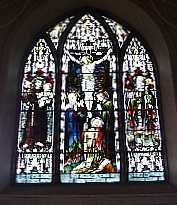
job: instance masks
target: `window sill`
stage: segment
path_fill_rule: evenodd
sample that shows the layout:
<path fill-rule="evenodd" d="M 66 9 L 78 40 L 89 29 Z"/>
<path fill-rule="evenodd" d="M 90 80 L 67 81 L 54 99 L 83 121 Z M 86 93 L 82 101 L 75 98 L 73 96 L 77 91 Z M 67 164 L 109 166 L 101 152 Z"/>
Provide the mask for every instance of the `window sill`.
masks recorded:
<path fill-rule="evenodd" d="M 177 200 L 177 193 L 173 192 L 169 192 L 169 190 L 166 192 L 162 191 L 162 189 L 157 192 L 151 191 L 151 193 L 133 193 L 138 191 L 134 189 L 129 193 L 125 193 L 109 194 L 111 193 L 103 194 L 96 194 L 98 193 L 92 194 L 85 194 L 81 193 L 81 188 L 76 195 L 76 190 L 73 189 L 74 192 L 72 194 L 67 192 L 63 193 L 56 193 L 53 188 L 52 194 L 51 196 L 51 191 L 48 187 L 47 190 L 50 192 L 43 192 L 42 188 L 35 189 L 34 187 L 30 189 L 31 191 L 25 189 L 9 191 L 0 195 L 0 204 L 16 204 L 20 205 L 37 204 L 53 204 L 51 205 L 59 204 L 63 204 L 68 205 L 66 204 L 88 205 L 92 204 L 93 205 L 103 204 L 115 205 L 119 204 L 132 205 L 169 205 L 175 205 Z M 109 189 L 106 190 L 109 192 Z"/>
<path fill-rule="evenodd" d="M 54 205 L 59 203 L 67 205 L 68 204 L 74 204 L 81 205 L 94 204 L 92 205 L 102 204 L 117 205 L 118 203 L 127 205 L 132 204 L 142 205 L 146 204 L 151 205 L 155 205 L 159 204 L 168 205 L 176 204 L 177 200 L 177 189 L 167 184 L 147 184 L 145 185 L 141 184 L 121 185 L 105 184 L 99 185 L 101 184 L 90 185 L 86 184 L 77 186 L 72 184 L 68 185 L 69 184 L 65 185 L 15 185 L 7 188 L 2 191 L 0 195 L 0 204 L 16 204 L 20 205 L 25 203 L 25 205 L 32 204 L 50 204 Z"/>
<path fill-rule="evenodd" d="M 66 195 L 75 195 L 79 194 L 83 195 L 92 194 L 96 195 L 99 194 L 148 194 L 172 193 L 177 193 L 177 188 L 167 183 L 142 183 L 120 184 L 101 184 L 97 183 L 99 184 L 17 184 L 6 187 L 1 193 L 1 195 L 4 194 L 12 194 L 19 195 L 23 194 L 28 195 L 49 195 L 49 194 L 53 195 L 57 194 L 58 195 L 62 194 Z"/>

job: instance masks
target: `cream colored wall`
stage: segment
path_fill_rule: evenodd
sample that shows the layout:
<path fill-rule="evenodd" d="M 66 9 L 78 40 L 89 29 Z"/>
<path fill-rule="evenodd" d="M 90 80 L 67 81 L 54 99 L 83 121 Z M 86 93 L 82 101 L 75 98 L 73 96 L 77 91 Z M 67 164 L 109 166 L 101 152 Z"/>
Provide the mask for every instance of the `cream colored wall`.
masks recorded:
<path fill-rule="evenodd" d="M 145 13 L 144 6 L 141 7 L 131 1 L 127 0 L 69 0 L 62 1 L 54 0 L 35 1 L 31 0 L 32 4 L 28 6 L 26 11 L 12 24 L 0 30 L 0 65 L 1 79 L 0 83 L 1 91 L 1 97 L 0 101 L 1 107 L 0 112 L 0 162 L 1 166 L 0 171 L 0 184 L 2 188 L 6 186 L 10 183 L 11 167 L 13 155 L 15 154 L 16 132 L 17 128 L 16 121 L 18 81 L 23 57 L 25 50 L 31 43 L 35 35 L 45 26 L 54 21 L 57 17 L 62 16 L 69 11 L 87 6 L 98 8 L 110 12 L 114 16 L 123 20 L 128 23 L 138 31 L 146 40 L 153 51 L 154 55 L 156 58 L 160 74 L 160 82 L 162 98 L 162 105 L 167 148 L 168 152 L 169 171 L 170 183 L 177 186 L 177 158 L 177 142 L 176 138 L 177 128 L 177 118 L 174 86 L 172 77 L 175 77 L 176 71 L 174 72 L 177 59 L 171 49 L 175 47 L 175 42 L 177 42 L 177 37 L 172 45 L 172 39 L 167 34 L 173 37 L 173 32 L 169 27 L 169 32 L 163 28 L 163 23 L 160 19 L 157 21 L 154 16 L 158 17 L 150 12 L 149 11 L 149 7 Z M 5 22 L 8 18 L 8 14 L 13 15 L 13 9 L 11 14 L 9 10 L 4 10 L 1 14 L 4 18 Z M 20 6 L 25 1 L 17 0 L 17 2 L 21 2 Z M 14 9 L 14 14 L 16 13 Z"/>

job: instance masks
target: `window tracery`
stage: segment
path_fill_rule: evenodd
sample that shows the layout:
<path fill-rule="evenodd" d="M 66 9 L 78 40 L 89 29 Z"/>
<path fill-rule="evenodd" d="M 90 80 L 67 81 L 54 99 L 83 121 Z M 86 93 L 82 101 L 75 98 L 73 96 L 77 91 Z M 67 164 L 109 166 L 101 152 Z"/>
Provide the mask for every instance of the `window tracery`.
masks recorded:
<path fill-rule="evenodd" d="M 98 20 L 93 13 L 85 13 L 80 18 L 72 16 L 59 23 L 53 28 L 48 30 L 36 43 L 28 56 L 25 64 L 23 82 L 22 80 L 21 109 L 19 123 L 17 150 L 16 177 L 16 183 L 50 183 L 58 178 L 59 183 L 120 182 L 124 177 L 131 181 L 165 181 L 163 148 L 159 112 L 156 72 L 150 55 L 148 51 L 138 38 L 134 37 L 128 38 L 132 32 L 106 16 L 99 16 Z"/>

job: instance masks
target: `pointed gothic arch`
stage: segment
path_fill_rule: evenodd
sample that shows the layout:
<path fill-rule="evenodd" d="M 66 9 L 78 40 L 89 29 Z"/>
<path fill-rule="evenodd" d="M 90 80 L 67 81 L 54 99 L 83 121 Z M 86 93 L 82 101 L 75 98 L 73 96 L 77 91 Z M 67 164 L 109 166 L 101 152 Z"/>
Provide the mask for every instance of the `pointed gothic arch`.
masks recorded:
<path fill-rule="evenodd" d="M 22 94 L 21 108 L 25 107 L 26 118 L 21 116 L 18 140 L 17 183 L 49 183 L 55 180 L 64 183 L 103 182 L 136 181 L 165 181 L 163 154 L 161 158 L 163 143 L 160 124 L 158 98 L 156 88 L 155 65 L 148 50 L 131 29 L 126 29 L 115 21 L 102 15 L 96 9 L 68 18 L 51 29 L 47 30 L 42 36 L 34 47 L 25 64 L 25 73 L 22 85 Z M 39 80 L 39 87 L 35 84 Z M 51 113 L 52 117 L 47 116 Z"/>

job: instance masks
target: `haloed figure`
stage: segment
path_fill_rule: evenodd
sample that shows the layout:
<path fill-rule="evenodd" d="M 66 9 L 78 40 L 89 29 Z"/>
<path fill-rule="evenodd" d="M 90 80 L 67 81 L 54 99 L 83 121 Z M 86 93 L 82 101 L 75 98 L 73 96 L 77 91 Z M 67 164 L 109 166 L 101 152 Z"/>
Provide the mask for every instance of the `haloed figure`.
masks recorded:
<path fill-rule="evenodd" d="M 67 98 L 66 100 L 68 101 L 66 105 L 65 118 L 65 127 L 66 131 L 65 142 L 65 151 L 66 151 L 65 163 L 73 163 L 78 162 L 81 160 L 82 156 L 81 157 L 82 152 L 81 135 L 83 127 L 83 125 L 86 119 L 87 113 L 85 108 L 84 107 L 83 103 L 81 103 L 79 92 L 74 90 L 70 90 L 67 94 Z"/>
<path fill-rule="evenodd" d="M 87 153 L 86 159 L 88 162 L 93 161 L 97 161 L 99 160 L 104 156 L 102 147 L 103 143 L 103 135 L 102 130 L 103 124 L 104 124 L 102 119 L 98 117 L 91 119 L 91 128 L 86 131 L 84 135 L 85 135 L 85 141 L 84 139 L 85 145 L 85 153 Z"/>
<path fill-rule="evenodd" d="M 103 137 L 102 129 L 103 123 L 102 119 L 98 117 L 91 119 L 91 128 L 84 130 L 84 155 L 85 161 L 81 162 L 78 166 L 73 169 L 72 173 L 87 173 L 95 171 L 98 167 L 100 161 L 103 157 L 102 143 Z"/>
<path fill-rule="evenodd" d="M 40 147 L 41 148 L 47 145 L 47 127 L 48 123 L 47 110 L 51 105 L 53 100 L 53 79 L 52 75 L 44 76 L 44 71 L 43 73 L 42 69 L 38 69 L 33 77 L 30 73 L 27 76 L 25 86 L 24 84 L 24 89 L 23 100 L 26 104 L 28 107 L 27 114 L 27 118 L 25 124 L 24 135 L 21 144 L 24 149 L 28 148 L 28 147 L 32 149 L 36 146 Z"/>
<path fill-rule="evenodd" d="M 105 159 L 105 155 L 103 147 L 103 127 L 104 123 L 102 119 L 100 117 L 96 117 L 91 119 L 91 128 L 88 129 L 84 131 L 84 145 L 85 161 L 82 162 L 76 167 L 72 170 L 72 173 L 100 173 L 115 172 L 115 168 L 112 166 L 111 161 L 110 159 L 106 158 Z"/>
<path fill-rule="evenodd" d="M 114 134 L 113 130 L 114 124 L 114 119 L 113 106 L 112 101 L 108 98 L 110 98 L 108 92 L 106 91 L 101 91 L 97 93 L 96 92 L 95 97 L 97 100 L 101 105 L 101 111 L 100 116 L 104 122 L 102 130 L 103 130 L 103 146 L 102 144 L 106 157 L 112 160 L 114 157 L 114 143 L 113 145 L 114 139 Z"/>
<path fill-rule="evenodd" d="M 102 58 L 96 61 L 93 61 L 93 57 L 89 54 L 84 55 L 79 62 L 74 56 L 72 56 L 66 49 L 65 52 L 73 62 L 75 62 L 82 66 L 81 68 L 82 74 L 82 80 L 81 82 L 82 90 L 85 94 L 85 103 L 87 107 L 87 108 L 89 112 L 92 108 L 93 100 L 93 94 L 95 87 L 95 82 L 94 75 L 95 65 L 99 64 L 107 59 L 110 54 L 112 51 L 112 49 L 109 49 L 106 55 Z M 91 118 L 92 117 L 91 113 L 89 113 L 90 115 L 89 117 Z"/>

